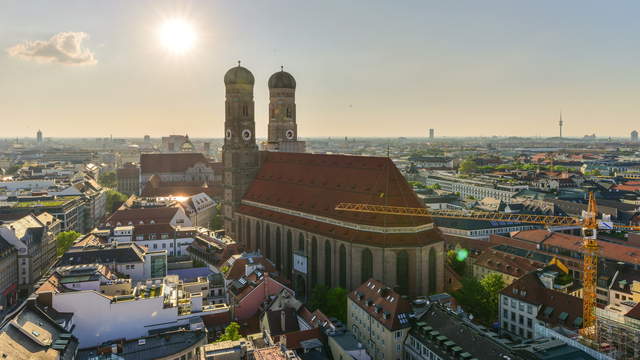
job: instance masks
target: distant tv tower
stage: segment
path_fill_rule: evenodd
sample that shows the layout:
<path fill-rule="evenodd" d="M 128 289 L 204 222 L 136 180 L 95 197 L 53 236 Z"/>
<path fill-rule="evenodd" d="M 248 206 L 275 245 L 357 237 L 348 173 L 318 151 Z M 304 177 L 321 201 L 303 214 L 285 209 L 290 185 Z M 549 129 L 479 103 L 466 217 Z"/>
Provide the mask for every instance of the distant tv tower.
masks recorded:
<path fill-rule="evenodd" d="M 559 127 L 559 137 L 562 138 L 562 129 L 563 125 L 562 114 L 560 111 Z"/>

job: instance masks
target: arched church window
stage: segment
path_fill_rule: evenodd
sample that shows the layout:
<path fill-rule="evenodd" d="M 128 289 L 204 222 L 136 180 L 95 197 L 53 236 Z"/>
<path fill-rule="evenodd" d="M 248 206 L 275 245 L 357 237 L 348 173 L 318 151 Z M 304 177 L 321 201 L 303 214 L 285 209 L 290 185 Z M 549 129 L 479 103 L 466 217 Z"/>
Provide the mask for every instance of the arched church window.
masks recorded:
<path fill-rule="evenodd" d="M 276 253 L 275 257 L 276 267 L 278 270 L 282 270 L 282 246 L 281 231 L 279 226 L 277 229 L 276 227 Z"/>
<path fill-rule="evenodd" d="M 300 233 L 299 236 L 298 243 L 298 247 L 299 251 L 304 253 L 305 249 L 305 241 L 304 237 L 302 233 Z"/>
<path fill-rule="evenodd" d="M 340 276 L 340 287 L 344 288 L 345 290 L 347 287 L 347 275 L 346 254 L 346 249 L 343 243 L 340 247 L 339 252 L 340 272 L 339 270 Z"/>
<path fill-rule="evenodd" d="M 325 240 L 324 259 L 325 277 L 324 282 L 327 287 L 331 288 L 332 286 L 332 275 L 333 271 L 332 262 L 332 256 L 331 251 L 332 249 L 331 244 L 329 239 Z"/>
<path fill-rule="evenodd" d="M 248 108 L 247 104 L 243 104 L 242 107 L 242 115 L 246 117 L 247 115 L 248 117 Z"/>
<path fill-rule="evenodd" d="M 290 278 L 291 278 L 292 268 L 292 256 L 293 258 L 292 252 L 293 248 L 292 243 L 292 234 L 291 230 L 287 230 L 286 241 L 286 248 L 285 252 L 286 260 L 285 258 L 286 268 L 286 275 Z"/>
<path fill-rule="evenodd" d="M 291 113 L 290 108 L 288 105 L 286 108 L 286 117 L 290 118 L 291 117 Z"/>
<path fill-rule="evenodd" d="M 317 284 L 318 280 L 318 242 L 315 236 L 313 236 L 311 242 L 311 286 L 312 290 Z"/>
<path fill-rule="evenodd" d="M 373 262 L 372 255 L 371 251 L 366 247 L 361 254 L 361 284 L 372 278 L 373 274 Z"/>
<path fill-rule="evenodd" d="M 432 294 L 436 292 L 436 286 L 437 288 L 436 280 L 437 282 L 436 265 L 436 254 L 434 249 L 433 247 L 429 250 L 428 261 L 428 266 L 429 288 L 429 294 Z"/>
<path fill-rule="evenodd" d="M 266 241 L 265 250 L 266 254 L 265 254 L 268 259 L 272 260 L 270 232 L 270 226 L 271 225 L 267 224 L 265 230 L 265 237 Z"/>
<path fill-rule="evenodd" d="M 398 288 L 398 292 L 402 295 L 408 295 L 409 277 L 409 256 L 407 251 L 403 250 L 398 252 L 396 256 L 396 276 Z"/>
<path fill-rule="evenodd" d="M 248 247 L 252 250 L 254 249 L 253 247 L 251 235 L 251 227 L 250 223 L 251 223 L 250 219 L 247 219 L 246 222 L 246 234 L 245 232 L 246 239 L 245 243 L 246 243 Z"/>
<path fill-rule="evenodd" d="M 261 227 L 259 222 L 257 220 L 256 223 L 256 245 L 254 249 L 252 250 L 262 249 L 262 248 Z"/>

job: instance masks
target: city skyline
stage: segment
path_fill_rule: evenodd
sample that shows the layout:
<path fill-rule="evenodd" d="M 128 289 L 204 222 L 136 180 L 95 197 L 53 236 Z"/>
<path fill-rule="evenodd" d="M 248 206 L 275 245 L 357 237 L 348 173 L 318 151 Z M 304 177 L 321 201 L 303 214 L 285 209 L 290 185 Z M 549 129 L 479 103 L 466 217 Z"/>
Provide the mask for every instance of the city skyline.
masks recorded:
<path fill-rule="evenodd" d="M 236 2 L 232 5 L 225 3 L 126 2 L 118 1 L 88 5 L 81 2 L 58 3 L 9 1 L 0 17 L 0 76 L 0 113 L 5 137 L 33 137 L 39 128 L 48 137 L 134 137 L 148 134 L 153 137 L 186 132 L 195 137 L 221 138 L 224 125 L 224 87 L 219 78 L 239 60 L 255 75 L 256 136 L 267 136 L 268 77 L 282 66 L 296 78 L 299 133 L 302 138 L 337 136 L 376 137 L 427 136 L 429 128 L 436 128 L 436 137 L 477 136 L 557 137 L 559 112 L 563 111 L 563 136 L 572 138 L 594 133 L 599 137 L 628 137 L 639 114 L 634 96 L 639 90 L 640 73 L 634 67 L 640 54 L 632 35 L 640 30 L 630 10 L 639 6 L 631 1 L 618 8 L 594 2 L 515 4 L 500 0 L 487 3 L 444 4 L 433 2 L 408 2 L 403 6 L 381 2 L 362 4 L 325 3 L 321 5 L 309 4 Z M 196 36 L 192 50 L 179 56 L 167 52 L 156 36 L 164 21 L 177 17 L 192 24 Z M 20 22 L 28 15 L 30 27 Z M 59 52 L 69 45 L 72 52 Z"/>

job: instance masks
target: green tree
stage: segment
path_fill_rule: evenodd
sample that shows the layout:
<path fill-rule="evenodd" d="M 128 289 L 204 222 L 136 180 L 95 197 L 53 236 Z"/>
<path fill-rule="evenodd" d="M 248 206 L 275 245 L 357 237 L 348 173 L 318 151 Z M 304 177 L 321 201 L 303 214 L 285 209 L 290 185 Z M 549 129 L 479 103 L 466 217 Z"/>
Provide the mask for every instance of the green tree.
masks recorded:
<path fill-rule="evenodd" d="M 215 214 L 213 218 L 211 220 L 209 226 L 210 229 L 215 230 L 221 229 L 223 226 L 222 205 L 221 201 L 215 205 Z"/>
<path fill-rule="evenodd" d="M 505 284 L 502 275 L 497 273 L 492 273 L 485 276 L 480 282 L 484 290 L 485 294 L 485 303 L 487 315 L 488 318 L 494 320 L 498 318 L 499 304 L 499 294 L 501 290 L 505 287 Z"/>
<path fill-rule="evenodd" d="M 81 234 L 75 231 L 65 231 L 67 232 L 62 232 L 57 235 L 56 240 L 56 250 L 57 256 L 62 256 L 72 245 L 75 240 L 83 234 Z"/>
<path fill-rule="evenodd" d="M 99 184 L 105 187 L 111 188 L 115 188 L 117 184 L 116 175 L 117 174 L 113 171 L 109 171 L 99 175 L 98 180 Z"/>
<path fill-rule="evenodd" d="M 459 168 L 459 172 L 463 174 L 470 174 L 476 172 L 478 167 L 475 161 L 471 159 L 466 159 L 460 164 Z"/>
<path fill-rule="evenodd" d="M 106 208 L 107 212 L 111 213 L 118 209 L 128 198 L 128 196 L 115 190 L 112 189 L 107 191 L 106 204 Z"/>
<path fill-rule="evenodd" d="M 307 304 L 310 310 L 320 309 L 324 314 L 330 317 L 334 317 L 342 321 L 346 322 L 347 312 L 347 298 L 348 292 L 344 289 L 339 287 L 333 288 L 329 288 L 324 285 L 318 285 L 313 288 L 310 299 Z"/>
<path fill-rule="evenodd" d="M 218 342 L 227 341 L 229 340 L 234 341 L 240 339 L 241 336 L 239 330 L 240 330 L 240 326 L 239 324 L 235 322 L 231 322 L 225 329 L 224 333 L 215 341 Z"/>
<path fill-rule="evenodd" d="M 464 260 L 460 260 L 458 256 L 458 251 L 462 251 L 463 249 L 458 250 L 458 249 L 454 250 L 449 250 L 447 253 L 447 262 L 452 269 L 460 276 L 464 276 L 466 269 L 466 263 Z"/>
<path fill-rule="evenodd" d="M 486 325 L 490 325 L 497 320 L 499 307 L 499 294 L 505 285 L 501 275 L 495 273 L 488 275 L 481 280 L 471 277 L 464 277 L 461 281 L 462 287 L 452 294 L 467 312 L 473 314 L 478 321 Z"/>
<path fill-rule="evenodd" d="M 323 305 L 326 305 L 327 297 L 329 290 L 327 286 L 320 284 L 313 288 L 307 304 L 310 310 L 313 311 L 317 309 L 322 309 Z"/>
<path fill-rule="evenodd" d="M 348 293 L 345 289 L 338 287 L 328 290 L 327 296 L 326 313 L 323 309 L 324 314 L 330 317 L 334 317 L 346 323 L 347 319 L 347 297 Z"/>

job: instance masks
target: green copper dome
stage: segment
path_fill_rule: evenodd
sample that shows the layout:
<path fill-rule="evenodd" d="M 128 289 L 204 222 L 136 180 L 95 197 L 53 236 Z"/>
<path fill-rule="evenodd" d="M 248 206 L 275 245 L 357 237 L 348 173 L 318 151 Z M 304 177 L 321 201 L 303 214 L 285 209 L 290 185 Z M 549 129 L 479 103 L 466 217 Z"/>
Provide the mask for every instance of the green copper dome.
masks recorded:
<path fill-rule="evenodd" d="M 224 81 L 225 85 L 254 85 L 255 80 L 253 74 L 247 69 L 239 65 L 234 67 L 227 71 L 224 77 Z"/>
<path fill-rule="evenodd" d="M 296 82 L 293 76 L 289 73 L 282 70 L 282 71 L 274 73 L 268 80 L 268 87 L 271 89 L 275 88 L 279 88 L 296 89 Z"/>

